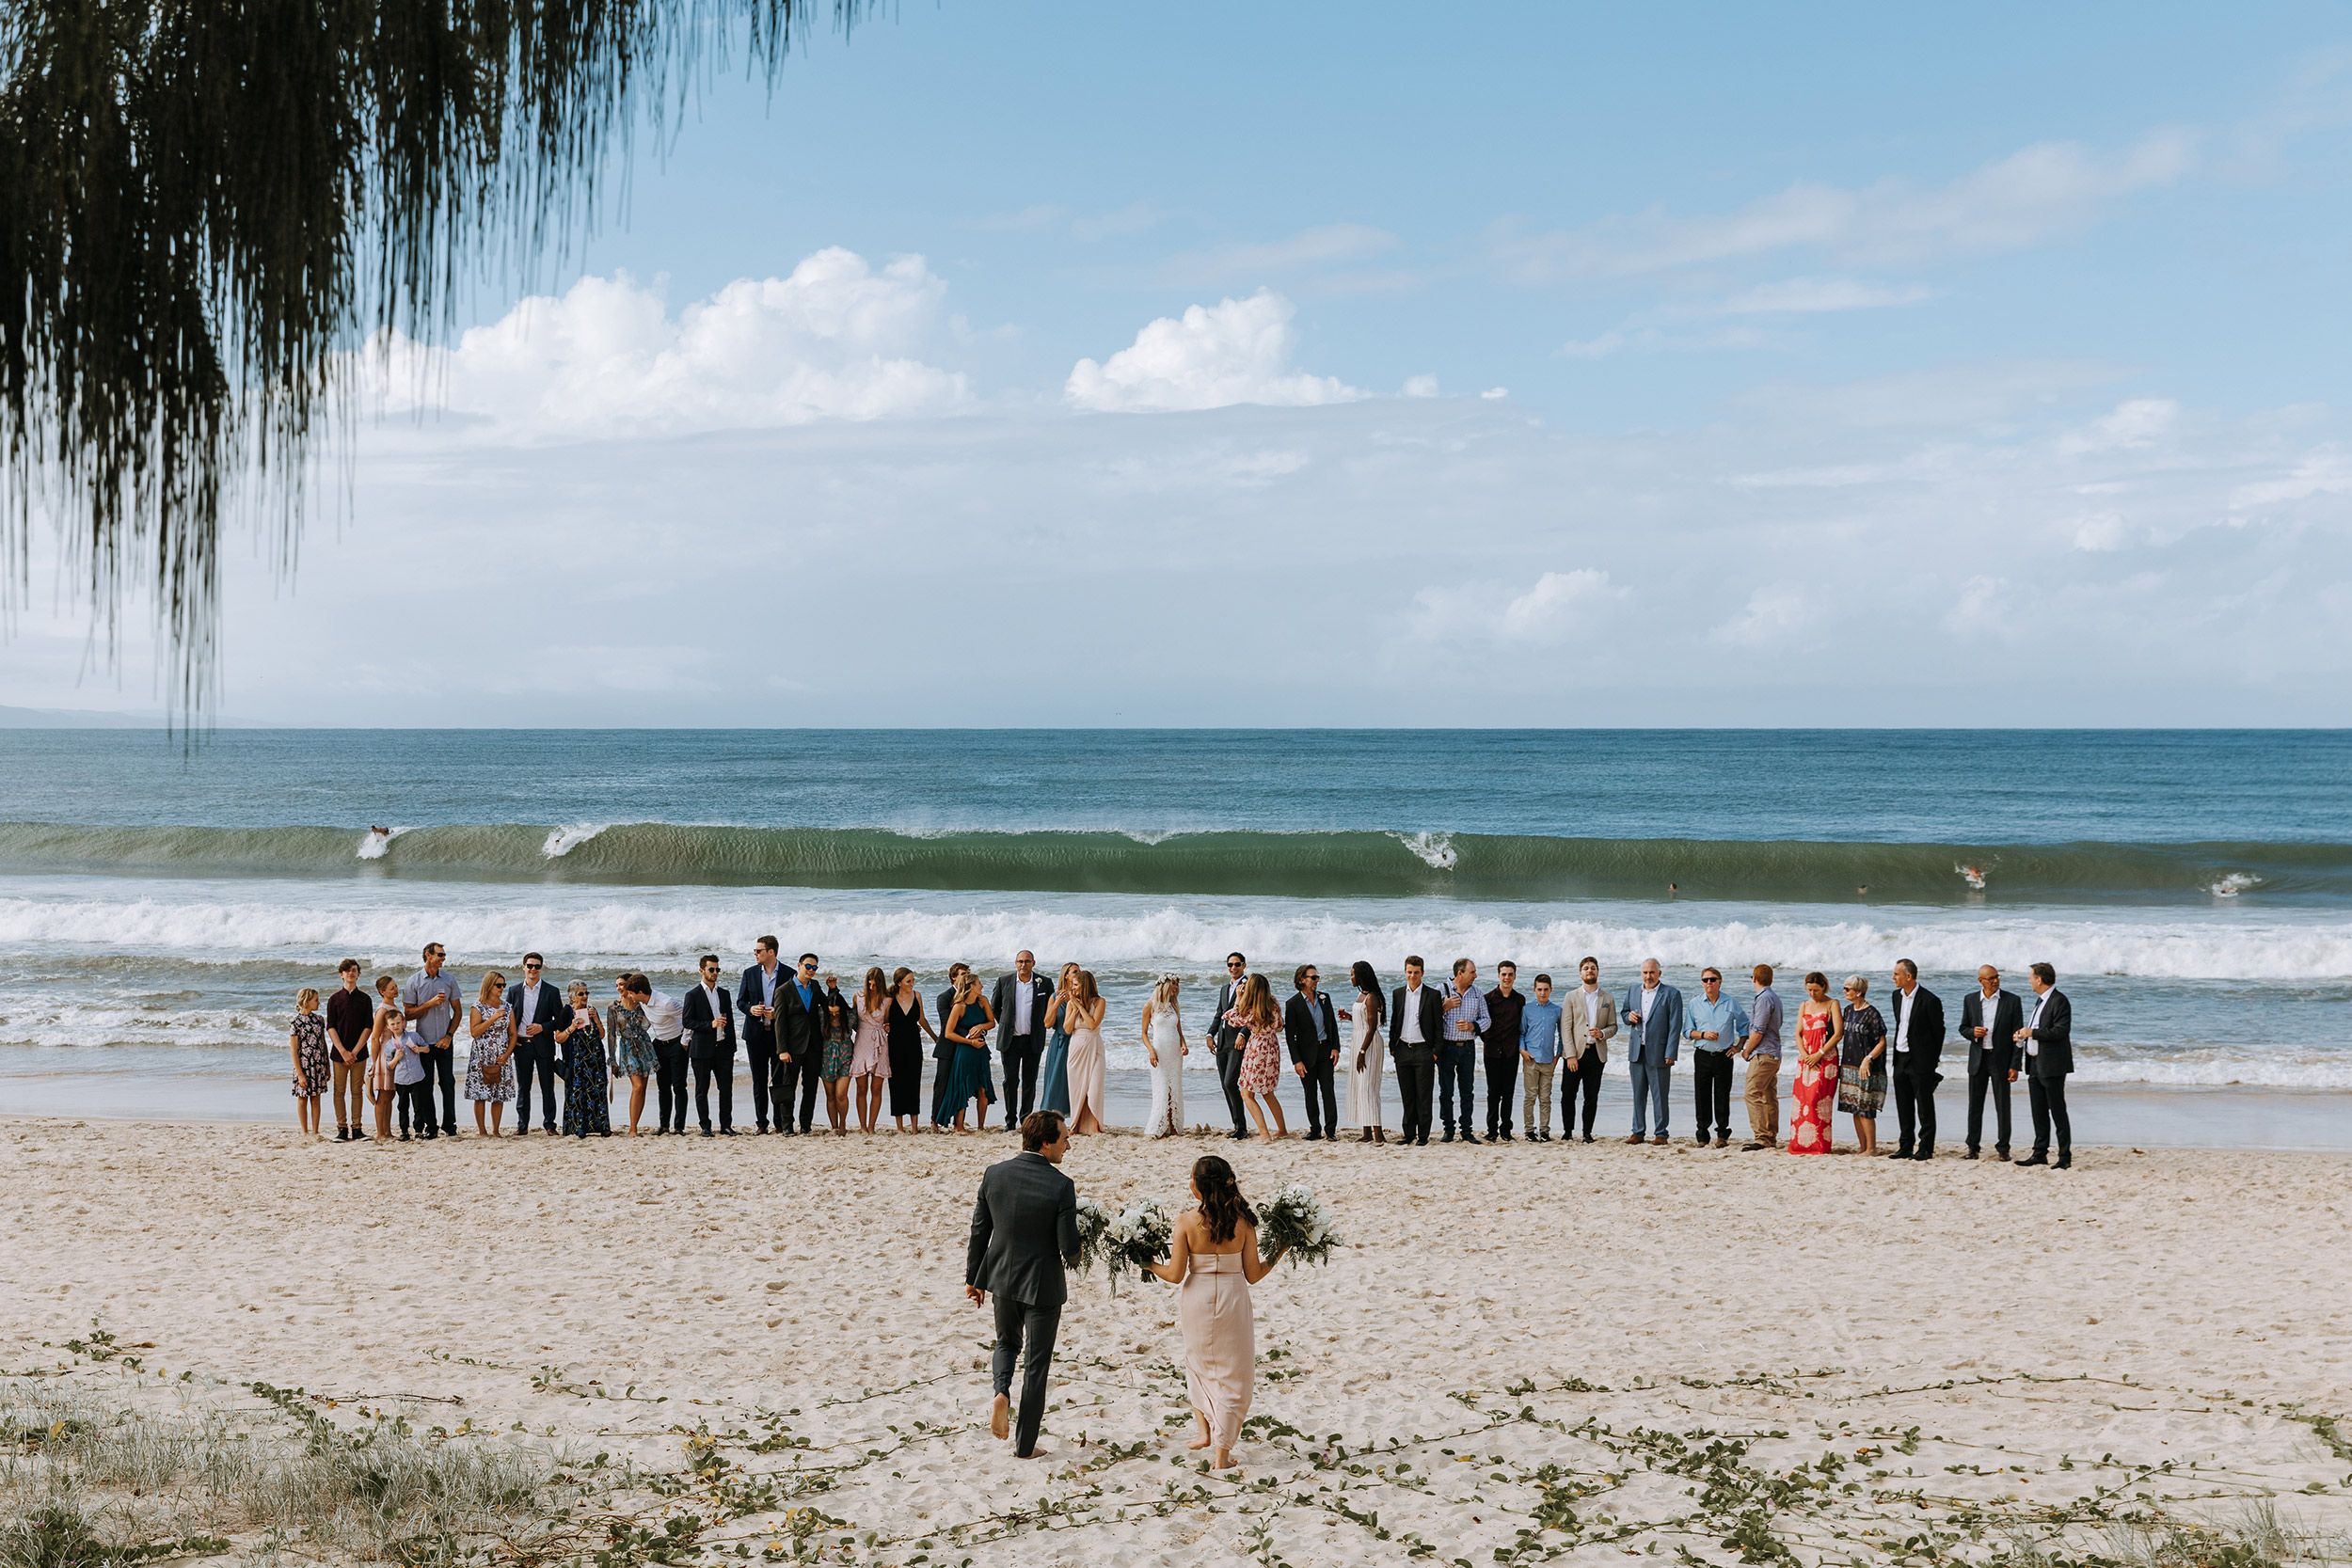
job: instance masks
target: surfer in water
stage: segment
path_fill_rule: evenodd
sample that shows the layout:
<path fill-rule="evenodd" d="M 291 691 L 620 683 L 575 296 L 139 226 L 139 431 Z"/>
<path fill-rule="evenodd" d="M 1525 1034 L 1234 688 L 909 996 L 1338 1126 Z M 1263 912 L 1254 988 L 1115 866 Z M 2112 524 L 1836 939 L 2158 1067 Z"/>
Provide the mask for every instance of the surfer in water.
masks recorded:
<path fill-rule="evenodd" d="M 1956 870 L 1972 891 L 1982 892 L 1986 886 L 1986 878 L 1981 868 L 1972 863 L 1956 866 Z"/>

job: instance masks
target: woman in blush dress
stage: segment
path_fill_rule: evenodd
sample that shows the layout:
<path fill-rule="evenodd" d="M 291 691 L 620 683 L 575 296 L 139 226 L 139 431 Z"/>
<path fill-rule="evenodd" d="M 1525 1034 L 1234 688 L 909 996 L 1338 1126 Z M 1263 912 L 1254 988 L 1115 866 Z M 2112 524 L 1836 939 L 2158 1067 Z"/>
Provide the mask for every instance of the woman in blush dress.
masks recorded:
<path fill-rule="evenodd" d="M 659 1054 L 653 1040 L 647 1008 L 651 995 L 651 983 L 645 975 L 633 972 L 616 978 L 616 1002 L 608 1006 L 606 1020 L 612 1058 L 612 1070 L 615 1078 L 626 1075 L 630 1081 L 628 1136 L 636 1137 L 648 1081 L 659 1074 Z"/>
<path fill-rule="evenodd" d="M 1351 981 L 1358 994 L 1355 1008 L 1341 1010 L 1338 1017 L 1354 1024 L 1349 1071 L 1348 1107 L 1350 1115 L 1361 1131 L 1361 1142 L 1385 1144 L 1385 1131 L 1382 1125 L 1382 1084 L 1385 1069 L 1385 997 L 1376 973 L 1368 961 L 1357 960 L 1351 967 Z"/>
<path fill-rule="evenodd" d="M 924 1037 L 928 1036 L 937 1044 L 939 1037 L 924 1012 L 923 1001 L 910 967 L 898 966 L 891 976 L 888 1010 L 888 1081 L 890 1110 L 898 1132 L 919 1132 L 922 1105 Z"/>
<path fill-rule="evenodd" d="M 1066 961 L 1058 972 L 1057 989 L 1045 1013 L 1046 1041 L 1041 1068 L 1038 1108 L 1057 1111 L 1067 1117 L 1070 1111 L 1070 1088 L 1068 1073 L 1069 1029 L 1062 1017 L 1073 993 L 1079 964 Z"/>
<path fill-rule="evenodd" d="M 1182 1073 L 1188 1048 L 1184 1040 L 1178 1001 L 1181 986 L 1179 978 L 1171 974 L 1160 979 L 1142 1012 L 1141 1030 L 1152 1074 L 1152 1094 L 1147 1134 L 1155 1138 L 1180 1134 L 1185 1130 Z"/>
<path fill-rule="evenodd" d="M 464 1093 L 473 1104 L 478 1136 L 500 1136 L 504 1105 L 515 1098 L 516 1088 L 508 1069 L 514 1047 L 509 1010 L 504 1001 L 505 982 L 501 972 L 492 971 L 485 974 L 469 1015 L 469 1037 Z"/>
<path fill-rule="evenodd" d="M 1207 1154 L 1194 1164 L 1191 1185 L 1198 1206 L 1181 1215 L 1173 1228 L 1169 1261 L 1150 1266 L 1158 1278 L 1180 1285 L 1179 1317 L 1184 1344 L 1187 1394 L 1196 1417 L 1196 1433 L 1188 1448 L 1212 1449 L 1214 1469 L 1230 1470 L 1235 1465 L 1232 1451 L 1252 1402 L 1254 1376 L 1254 1312 L 1248 1287 L 1263 1278 L 1281 1256 L 1260 1259 L 1256 1214 L 1241 1194 L 1231 1165 L 1221 1157 Z"/>
<path fill-rule="evenodd" d="M 299 1130 L 310 1136 L 320 1136 L 320 1097 L 327 1092 L 331 1082 L 326 1020 L 319 1010 L 320 997 L 316 989 L 304 987 L 297 993 L 297 1011 L 292 1022 L 290 1038 L 293 1070 L 292 1094 L 295 1098 Z"/>
<path fill-rule="evenodd" d="M 1839 1073 L 1839 1048 L 1843 1031 L 1837 1009 L 1828 999 L 1828 980 L 1822 973 L 1813 972 L 1804 976 L 1808 999 L 1800 1006 L 1797 1023 L 1799 1066 L 1791 1089 L 1794 1107 L 1788 1148 L 1789 1154 L 1827 1154 L 1833 1152 L 1831 1133 Z"/>
<path fill-rule="evenodd" d="M 1104 1132 L 1105 1057 L 1101 1027 L 1107 1008 L 1091 972 L 1080 968 L 1074 975 L 1069 1001 L 1061 1006 L 1059 1015 L 1070 1035 L 1067 1066 L 1071 1110 L 1069 1124 L 1073 1134 Z"/>
<path fill-rule="evenodd" d="M 1273 999 L 1269 984 L 1262 974 L 1250 973 L 1233 1006 L 1225 1016 L 1225 1023 L 1245 1033 L 1247 1037 L 1236 1084 L 1262 1139 L 1287 1138 L 1286 1123 L 1279 1097 L 1283 1054 L 1281 1015 Z"/>
<path fill-rule="evenodd" d="M 878 965 L 866 971 L 854 1004 L 854 1043 L 849 1070 L 855 1089 L 857 1120 L 861 1133 L 875 1132 L 892 1066 L 888 1046 L 889 1027 L 889 1000 L 883 971 Z"/>
<path fill-rule="evenodd" d="M 564 1047 L 565 1080 L 563 1117 L 563 1132 L 578 1137 L 611 1135 L 607 1051 L 600 1015 L 591 1002 L 586 982 L 573 980 L 566 989 L 571 1022 L 555 1031 L 555 1039 Z"/>

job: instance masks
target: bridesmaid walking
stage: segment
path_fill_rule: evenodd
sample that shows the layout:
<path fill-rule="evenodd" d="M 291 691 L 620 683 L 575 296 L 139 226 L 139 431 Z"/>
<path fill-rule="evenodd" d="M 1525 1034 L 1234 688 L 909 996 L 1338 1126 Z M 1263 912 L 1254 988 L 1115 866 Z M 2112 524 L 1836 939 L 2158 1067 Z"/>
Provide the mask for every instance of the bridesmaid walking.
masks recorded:
<path fill-rule="evenodd" d="M 1141 1027 L 1152 1074 L 1152 1099 L 1146 1134 L 1156 1138 L 1177 1135 L 1185 1130 L 1182 1078 L 1184 1056 L 1188 1055 L 1178 1004 L 1181 983 L 1177 975 L 1163 975 L 1142 1011 Z"/>
<path fill-rule="evenodd" d="M 889 999 L 882 970 L 877 965 L 866 970 L 855 1005 L 855 1037 L 850 1070 L 855 1092 L 858 1123 L 861 1133 L 872 1133 L 876 1129 L 886 1084 L 892 1072 L 889 1046 Z"/>
<path fill-rule="evenodd" d="M 901 965 L 892 974 L 888 1021 L 889 1085 L 890 1112 L 898 1132 L 919 1132 L 923 1077 L 923 1038 L 928 1036 L 937 1046 L 940 1037 L 925 1014 L 921 994 L 914 983 L 914 971 Z"/>
<path fill-rule="evenodd" d="M 1791 1087 L 1794 1108 L 1788 1148 L 1790 1154 L 1827 1154 L 1833 1152 L 1831 1133 L 1839 1073 L 1839 1048 L 1843 1031 L 1837 1010 L 1828 1000 L 1828 979 L 1819 971 L 1805 975 L 1807 999 L 1799 1008 L 1798 1028 L 1799 1068 Z"/>
<path fill-rule="evenodd" d="M 1090 971 L 1080 969 L 1075 973 L 1069 1002 L 1055 1004 L 1069 1033 L 1067 1070 L 1071 1106 L 1069 1124 L 1073 1133 L 1101 1132 L 1104 1129 L 1105 1055 L 1101 1028 L 1107 1007 Z"/>
<path fill-rule="evenodd" d="M 1349 1114 L 1361 1130 L 1360 1142 L 1385 1144 L 1382 1105 L 1382 1085 L 1385 1069 L 1385 998 L 1376 973 L 1368 961 L 1357 960 L 1351 967 L 1351 981 L 1357 991 L 1357 1005 L 1352 1010 L 1342 1010 L 1338 1017 L 1354 1024 L 1348 1095 Z"/>
<path fill-rule="evenodd" d="M 563 1118 L 563 1132 L 583 1138 L 593 1133 L 601 1137 L 611 1133 L 607 1051 L 600 1019 L 583 981 L 574 981 L 566 988 L 571 1022 L 555 1032 L 555 1038 L 564 1048 L 565 1093 Z"/>
<path fill-rule="evenodd" d="M 1179 1318 L 1184 1345 L 1187 1395 L 1195 1415 L 1196 1434 L 1189 1449 L 1212 1449 L 1215 1470 L 1233 1469 L 1232 1449 L 1252 1402 L 1254 1379 L 1254 1310 L 1248 1287 L 1263 1279 L 1282 1255 L 1261 1260 L 1257 1240 L 1257 1216 L 1241 1193 L 1230 1164 L 1221 1157 L 1207 1154 L 1195 1162 L 1190 1184 L 1198 1206 L 1182 1214 L 1172 1230 L 1170 1260 L 1149 1267 L 1162 1280 L 1180 1285 Z"/>

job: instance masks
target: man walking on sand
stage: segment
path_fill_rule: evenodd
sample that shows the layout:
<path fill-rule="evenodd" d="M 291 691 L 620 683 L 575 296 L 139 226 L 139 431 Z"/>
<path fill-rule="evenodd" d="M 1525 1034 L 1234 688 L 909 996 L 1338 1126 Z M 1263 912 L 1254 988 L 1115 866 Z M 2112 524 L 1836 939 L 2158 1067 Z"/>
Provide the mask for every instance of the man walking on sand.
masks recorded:
<path fill-rule="evenodd" d="M 1021 1121 L 1022 1152 L 985 1170 L 971 1222 L 967 1251 L 966 1294 L 975 1306 L 983 1306 L 993 1291 L 997 1338 L 993 1358 L 992 1435 L 1003 1440 L 1010 1428 L 1016 1457 L 1028 1458 L 1042 1452 L 1037 1446 L 1060 1313 L 1067 1292 L 1064 1270 L 1076 1264 L 1079 1247 L 1073 1182 L 1057 1168 L 1071 1145 L 1067 1123 L 1057 1112 L 1037 1110 Z M 1016 1419 L 1012 1411 L 1011 1386 L 1016 1361 L 1023 1374 Z"/>

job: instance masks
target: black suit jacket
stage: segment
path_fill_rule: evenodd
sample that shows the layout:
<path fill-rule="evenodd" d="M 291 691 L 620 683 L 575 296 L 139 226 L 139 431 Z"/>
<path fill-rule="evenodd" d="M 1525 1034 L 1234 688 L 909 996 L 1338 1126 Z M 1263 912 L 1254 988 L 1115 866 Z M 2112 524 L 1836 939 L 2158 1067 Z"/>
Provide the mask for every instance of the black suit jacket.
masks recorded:
<path fill-rule="evenodd" d="M 997 1042 L 999 1046 L 1015 1037 L 1012 1032 L 1016 1014 L 1014 1002 L 1019 983 L 1017 975 L 1008 974 L 999 977 L 994 986 L 992 1000 L 997 1025 Z M 1056 990 L 1039 972 L 1032 974 L 1030 1023 L 1032 1035 L 1041 1038 L 1046 1034 L 1044 1020 Z"/>
<path fill-rule="evenodd" d="M 776 1053 L 774 1023 L 751 1014 L 751 1008 L 761 1004 L 765 986 L 760 965 L 754 963 L 743 971 L 735 996 L 743 1012 L 741 1030 L 747 1053 L 763 1052 L 771 1057 Z M 774 974 L 779 1010 L 782 1003 L 782 993 L 795 979 L 794 972 L 779 963 Z"/>
<path fill-rule="evenodd" d="M 1405 986 L 1392 989 L 1389 1024 L 1389 1051 L 1391 1060 L 1401 1066 L 1422 1067 L 1434 1065 L 1436 1046 L 1443 1039 L 1444 1017 L 1442 988 L 1424 983 L 1420 992 L 1420 1027 L 1423 1041 L 1417 1045 L 1402 1040 L 1402 1021 L 1408 992 Z"/>
<path fill-rule="evenodd" d="M 2018 996 L 2005 990 L 1997 990 L 1993 1000 L 1991 1019 L 1984 1016 L 1984 998 L 1979 988 L 1971 991 L 1963 1003 L 1960 1030 L 1968 1046 L 1968 1070 L 1973 1074 L 1982 1072 L 2006 1073 L 2014 1069 L 2017 1049 L 2014 1040 L 2015 1032 L 2024 1026 L 2025 1015 Z M 1980 1025 L 1988 1030 L 1980 1041 L 1973 1032 Z"/>
<path fill-rule="evenodd" d="M 1229 978 L 1221 985 L 1212 1020 L 1206 1031 L 1212 1049 L 1220 1052 L 1238 1050 L 1246 1044 L 1246 1033 L 1226 1022 L 1226 1015 L 1235 1005 L 1241 983 Z"/>
<path fill-rule="evenodd" d="M 1073 1181 L 1041 1155 L 1025 1151 L 985 1170 L 972 1219 L 967 1250 L 967 1284 L 1009 1299 L 1040 1307 L 1058 1307 L 1067 1299 L 1065 1267 L 1076 1264 L 1079 1246 Z"/>
<path fill-rule="evenodd" d="M 723 986 L 714 987 L 719 1004 L 715 1016 L 701 983 L 698 979 L 686 990 L 682 1002 L 682 1022 L 691 1049 L 712 1053 L 732 1053 L 735 1041 L 733 1003 L 729 991 Z M 723 1037 L 714 1027 L 717 1017 L 728 1020 L 730 1027 Z"/>
<path fill-rule="evenodd" d="M 937 1037 L 934 1043 L 933 1059 L 943 1063 L 950 1061 L 957 1047 L 946 1038 L 947 1024 L 955 1001 L 956 992 L 952 987 L 940 992 L 935 999 L 934 1016 Z"/>
<path fill-rule="evenodd" d="M 1284 1031 L 1289 1055 L 1294 1064 L 1314 1068 L 1336 1060 L 1341 1042 L 1335 1010 L 1328 995 L 1319 992 L 1314 1003 L 1320 1011 L 1325 1033 L 1320 1048 L 1312 1015 L 1304 993 L 1294 994 L 1284 1006 Z"/>
<path fill-rule="evenodd" d="M 775 1003 L 774 1049 L 780 1058 L 805 1062 L 817 1059 L 821 1052 L 824 1035 L 823 1020 L 827 995 L 822 986 L 811 983 L 808 1005 L 803 1006 L 796 978 L 778 985 Z"/>
<path fill-rule="evenodd" d="M 533 1016 L 526 1019 L 522 1014 L 525 987 L 519 983 L 509 986 L 505 998 L 511 1014 L 511 1030 L 516 1050 L 558 1050 L 559 1042 L 554 1037 L 555 1031 L 570 1026 L 572 1010 L 564 1000 L 561 987 L 542 981 Z M 527 1039 L 522 1033 L 524 1025 L 534 1022 L 542 1025 L 546 1033 Z"/>
<path fill-rule="evenodd" d="M 2046 995 L 2040 1024 L 2033 1032 L 2033 1040 L 2040 1050 L 2029 1053 L 2024 1046 L 2019 1047 L 2018 1066 L 2029 1078 L 2053 1079 L 2070 1074 L 2074 1067 L 2071 1039 L 2071 1003 L 2062 991 L 2053 988 Z M 2030 1025 L 2034 1008 L 2026 1006 L 2021 1028 Z"/>
<path fill-rule="evenodd" d="M 1893 1039 L 1889 1041 L 1890 1070 L 1898 1068 L 1914 1077 L 1932 1075 L 1939 1072 L 1941 1053 L 1947 1032 L 1943 1005 L 1936 995 L 1922 986 L 1916 987 L 1910 1010 L 1906 1052 L 1897 1053 Z M 1883 1011 L 1892 1037 L 1901 1014 L 1901 997 L 1899 990 L 1891 991 Z"/>

